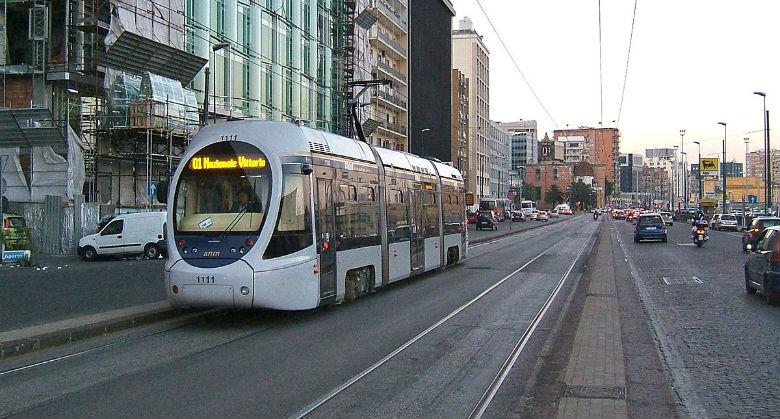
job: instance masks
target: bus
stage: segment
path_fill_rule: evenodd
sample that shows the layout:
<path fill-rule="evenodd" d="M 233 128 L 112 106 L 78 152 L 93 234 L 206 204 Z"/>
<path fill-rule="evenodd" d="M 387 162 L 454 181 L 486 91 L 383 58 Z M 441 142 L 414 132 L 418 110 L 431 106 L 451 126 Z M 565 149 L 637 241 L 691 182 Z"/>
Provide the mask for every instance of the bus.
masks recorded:
<path fill-rule="evenodd" d="M 485 198 L 480 200 L 479 209 L 481 211 L 493 211 L 497 218 L 502 221 L 509 220 L 511 217 L 512 205 L 512 201 L 508 199 L 496 198 Z"/>
<path fill-rule="evenodd" d="M 522 208 L 520 208 L 523 213 L 527 216 L 529 216 L 533 211 L 537 210 L 535 201 L 527 200 L 522 200 L 520 206 Z"/>
<path fill-rule="evenodd" d="M 375 147 L 370 144 L 288 122 L 245 120 L 203 127 L 193 139 L 169 183 L 161 187 L 157 196 L 168 204 L 166 234 L 169 257 L 163 272 L 167 298 L 174 307 L 258 307 L 285 310 L 303 310 L 354 299 L 400 280 L 458 263 L 467 256 L 464 179 L 456 168 L 407 153 Z"/>

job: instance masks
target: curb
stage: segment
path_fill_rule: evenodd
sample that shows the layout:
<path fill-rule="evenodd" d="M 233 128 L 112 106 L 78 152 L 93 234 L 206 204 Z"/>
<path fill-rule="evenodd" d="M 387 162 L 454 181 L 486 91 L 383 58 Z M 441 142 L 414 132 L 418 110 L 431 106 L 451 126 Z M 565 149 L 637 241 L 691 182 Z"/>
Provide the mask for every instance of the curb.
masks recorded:
<path fill-rule="evenodd" d="M 203 315 L 210 314 L 214 310 L 189 310 L 175 309 L 166 301 L 153 303 L 73 318 L 51 323 L 23 328 L 0 333 L 0 360 L 76 341 L 108 334 L 157 322 L 192 313 L 198 313 Z"/>

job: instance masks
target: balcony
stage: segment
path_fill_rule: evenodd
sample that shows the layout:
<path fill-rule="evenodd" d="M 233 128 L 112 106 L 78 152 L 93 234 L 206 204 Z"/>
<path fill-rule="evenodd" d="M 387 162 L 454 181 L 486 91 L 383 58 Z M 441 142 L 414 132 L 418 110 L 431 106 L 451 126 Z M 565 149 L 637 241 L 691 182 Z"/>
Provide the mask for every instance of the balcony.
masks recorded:
<path fill-rule="evenodd" d="M 405 85 L 407 84 L 407 77 L 397 70 L 382 61 L 376 61 L 374 66 L 378 71 L 383 73 L 395 79 Z"/>
<path fill-rule="evenodd" d="M 407 136 L 407 129 L 405 126 L 384 121 L 380 121 L 379 127 L 384 130 L 388 131 L 398 136 L 405 137 Z"/>
<path fill-rule="evenodd" d="M 407 111 L 407 104 L 406 100 L 402 98 L 398 95 L 389 93 L 379 90 L 374 97 L 375 98 L 388 104 L 402 111 Z"/>
<path fill-rule="evenodd" d="M 408 24 L 397 12 L 393 10 L 381 0 L 377 0 L 375 3 L 375 7 L 380 13 L 380 19 L 383 17 L 389 22 L 394 25 L 400 30 L 407 34 L 408 30 Z"/>
<path fill-rule="evenodd" d="M 385 33 L 378 30 L 374 30 L 369 35 L 369 41 L 375 48 L 380 49 L 389 50 L 389 52 L 393 53 L 393 57 L 397 59 L 407 59 L 407 49 L 405 48 Z"/>

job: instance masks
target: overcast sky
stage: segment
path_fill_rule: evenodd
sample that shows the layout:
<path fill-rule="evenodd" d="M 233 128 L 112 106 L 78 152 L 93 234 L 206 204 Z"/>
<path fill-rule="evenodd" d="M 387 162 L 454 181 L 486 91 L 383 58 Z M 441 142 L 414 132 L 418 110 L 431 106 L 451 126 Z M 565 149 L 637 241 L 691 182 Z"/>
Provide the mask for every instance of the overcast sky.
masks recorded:
<path fill-rule="evenodd" d="M 724 128 L 716 123 L 722 121 L 728 124 L 727 160 L 744 161 L 744 137 L 750 137 L 750 150 L 763 149 L 763 132 L 745 133 L 763 129 L 761 97 L 752 94 L 754 90 L 766 91 L 771 128 L 780 127 L 780 108 L 772 106 L 780 101 L 780 0 L 639 0 L 625 97 L 619 127 L 621 131 L 621 152 L 643 152 L 644 148 L 680 145 L 679 129 L 686 129 L 685 148 L 691 161 L 695 161 L 697 150 L 692 141 L 702 140 L 702 156 L 720 153 Z M 481 0 L 488 14 L 524 73 L 559 127 L 599 126 L 599 75 L 598 0 Z M 490 50 L 490 115 L 492 120 L 537 119 L 541 136 L 556 128 L 529 91 L 474 0 L 452 0 L 457 13 L 453 29 L 463 15 L 470 17 Z M 602 24 L 604 99 L 604 126 L 613 126 L 618 115 L 634 1 L 630 0 L 601 0 Z M 780 130 L 775 130 L 771 141 L 780 147 Z"/>

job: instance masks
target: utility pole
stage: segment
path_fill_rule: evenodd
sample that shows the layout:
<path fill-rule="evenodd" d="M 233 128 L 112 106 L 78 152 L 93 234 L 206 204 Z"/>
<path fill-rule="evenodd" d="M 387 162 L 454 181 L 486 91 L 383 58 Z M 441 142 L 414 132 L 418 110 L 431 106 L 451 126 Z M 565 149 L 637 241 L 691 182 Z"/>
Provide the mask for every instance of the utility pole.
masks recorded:
<path fill-rule="evenodd" d="M 687 210 L 687 202 L 688 198 L 687 193 L 687 170 L 685 158 L 683 157 L 682 161 L 683 165 L 683 188 L 682 186 L 683 198 L 685 203 L 685 207 Z M 686 129 L 682 129 L 678 132 L 680 132 L 681 142 L 681 156 L 686 156 L 684 149 L 684 136 L 686 133 Z"/>
<path fill-rule="evenodd" d="M 722 173 L 722 206 L 721 213 L 726 213 L 726 197 L 727 192 L 726 187 L 727 187 L 726 176 L 726 167 L 725 163 L 727 158 L 726 153 L 727 129 L 727 124 L 724 122 L 717 122 L 724 127 L 724 135 L 722 145 L 722 149 L 723 157 L 721 173 Z"/>

